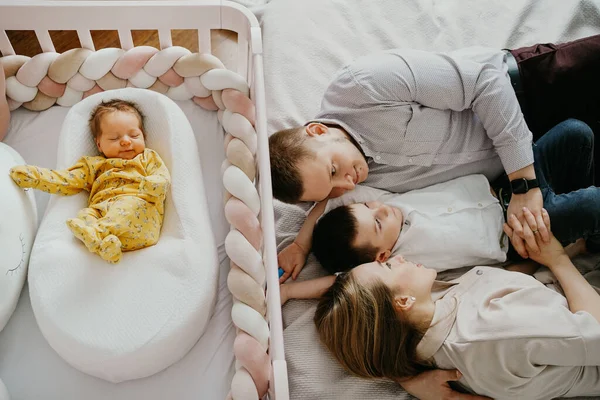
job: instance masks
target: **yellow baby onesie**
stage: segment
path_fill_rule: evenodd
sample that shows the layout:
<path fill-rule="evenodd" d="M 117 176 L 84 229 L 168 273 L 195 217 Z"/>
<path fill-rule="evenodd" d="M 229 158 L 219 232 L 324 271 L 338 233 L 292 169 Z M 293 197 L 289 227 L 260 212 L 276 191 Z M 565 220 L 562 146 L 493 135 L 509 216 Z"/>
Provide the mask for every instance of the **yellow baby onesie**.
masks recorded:
<path fill-rule="evenodd" d="M 154 245 L 158 241 L 164 213 L 164 203 L 170 182 L 170 174 L 159 155 L 154 150 L 146 149 L 142 153 L 130 160 L 115 158 L 108 159 L 102 156 L 84 156 L 74 165 L 66 170 L 59 171 L 32 166 L 18 166 L 11 169 L 10 174 L 12 178 L 20 187 L 38 189 L 52 194 L 73 195 L 83 190 L 90 192 L 88 208 L 81 210 L 76 217 L 68 220 L 67 224 L 76 237 L 82 241 L 90 251 L 99 254 L 104 260 L 114 263 L 119 261 L 123 251 L 130 251 Z"/>

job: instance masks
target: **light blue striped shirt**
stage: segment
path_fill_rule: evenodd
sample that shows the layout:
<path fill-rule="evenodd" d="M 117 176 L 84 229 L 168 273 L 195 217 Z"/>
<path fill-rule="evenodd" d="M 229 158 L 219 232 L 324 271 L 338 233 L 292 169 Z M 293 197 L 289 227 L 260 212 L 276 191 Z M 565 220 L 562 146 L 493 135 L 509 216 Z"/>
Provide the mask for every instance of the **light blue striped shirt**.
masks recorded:
<path fill-rule="evenodd" d="M 525 122 L 507 73 L 504 51 L 477 47 L 459 50 L 451 53 L 434 53 L 409 49 L 396 49 L 364 56 L 341 69 L 325 91 L 320 112 L 314 120 L 341 126 L 356 140 L 367 157 L 370 170 L 366 185 L 395 192 L 403 192 L 428 186 L 461 176 L 480 173 L 492 181 L 504 171 L 511 173 L 533 163 L 532 136 Z"/>

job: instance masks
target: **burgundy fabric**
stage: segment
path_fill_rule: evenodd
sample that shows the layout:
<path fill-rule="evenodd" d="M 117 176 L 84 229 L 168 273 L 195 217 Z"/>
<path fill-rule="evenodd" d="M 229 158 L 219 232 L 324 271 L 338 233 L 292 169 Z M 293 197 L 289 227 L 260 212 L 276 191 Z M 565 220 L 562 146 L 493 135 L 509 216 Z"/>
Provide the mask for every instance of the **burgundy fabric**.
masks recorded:
<path fill-rule="evenodd" d="M 575 118 L 585 122 L 593 129 L 595 136 L 595 168 L 596 186 L 600 178 L 600 34 L 561 44 L 539 44 L 510 51 L 518 63 L 523 93 L 519 98 L 525 119 L 536 140 L 557 124 L 569 118 Z"/>

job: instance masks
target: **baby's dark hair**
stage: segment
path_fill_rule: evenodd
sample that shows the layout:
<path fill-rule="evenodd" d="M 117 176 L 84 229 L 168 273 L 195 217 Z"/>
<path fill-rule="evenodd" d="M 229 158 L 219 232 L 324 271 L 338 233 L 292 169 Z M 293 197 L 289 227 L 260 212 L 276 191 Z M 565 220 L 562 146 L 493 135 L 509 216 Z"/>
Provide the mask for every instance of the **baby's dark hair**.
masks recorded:
<path fill-rule="evenodd" d="M 318 260 L 327 271 L 331 274 L 349 270 L 354 267 L 365 263 L 372 262 L 376 259 L 377 253 L 377 249 L 372 246 L 356 247 L 354 244 L 358 233 L 357 229 L 358 223 L 349 206 L 342 206 L 332 210 L 321 218 L 316 225 L 313 232 L 312 245 L 312 250 Z"/>
<path fill-rule="evenodd" d="M 104 101 L 95 108 L 91 115 L 89 122 L 90 129 L 95 140 L 101 135 L 101 120 L 104 115 L 117 111 L 126 112 L 134 114 L 139 121 L 139 127 L 145 137 L 146 134 L 144 128 L 144 118 L 145 118 L 135 103 L 129 101 L 117 99 L 115 99 L 105 102 Z"/>

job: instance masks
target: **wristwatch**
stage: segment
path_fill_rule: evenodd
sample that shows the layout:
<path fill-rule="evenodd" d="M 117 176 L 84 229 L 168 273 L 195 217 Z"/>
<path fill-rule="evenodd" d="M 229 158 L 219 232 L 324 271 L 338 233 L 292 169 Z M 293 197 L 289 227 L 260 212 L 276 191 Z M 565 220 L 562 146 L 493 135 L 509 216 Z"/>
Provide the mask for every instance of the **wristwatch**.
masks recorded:
<path fill-rule="evenodd" d="M 513 194 L 522 194 L 526 193 L 531 189 L 540 187 L 537 179 L 528 180 L 524 178 L 519 178 L 514 180 L 510 181 L 511 189 Z"/>

